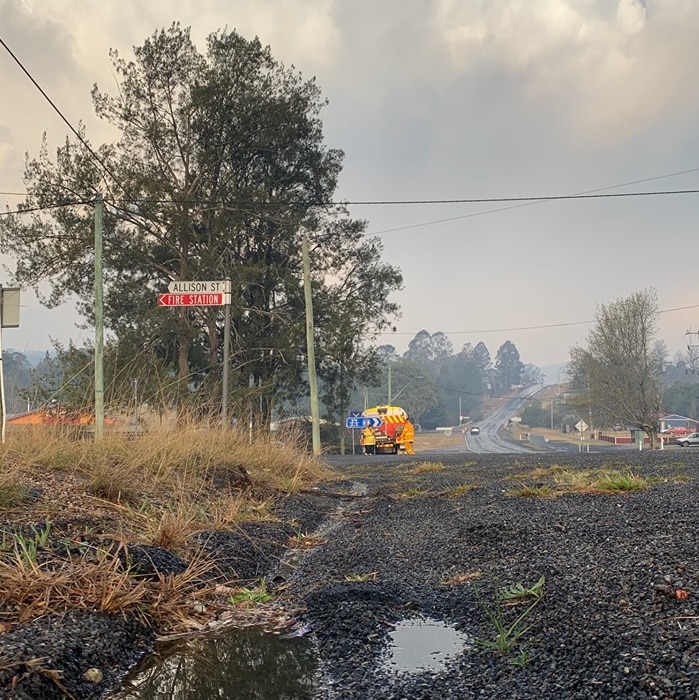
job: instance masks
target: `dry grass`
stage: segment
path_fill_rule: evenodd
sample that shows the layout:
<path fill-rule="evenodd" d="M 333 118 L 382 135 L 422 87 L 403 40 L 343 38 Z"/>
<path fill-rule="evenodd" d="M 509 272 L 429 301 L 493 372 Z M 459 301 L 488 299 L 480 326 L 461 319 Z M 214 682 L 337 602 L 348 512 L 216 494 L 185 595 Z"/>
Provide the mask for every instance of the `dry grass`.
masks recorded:
<path fill-rule="evenodd" d="M 203 618 L 201 600 L 211 593 L 202 589 L 201 576 L 208 565 L 188 549 L 192 534 L 205 529 L 226 529 L 243 520 L 270 518 L 275 500 L 289 492 L 310 487 L 333 474 L 322 464 L 291 443 L 282 443 L 268 435 L 252 440 L 236 431 L 204 430 L 189 425 L 176 430 L 155 431 L 135 439 L 107 435 L 101 440 L 75 439 L 66 433 L 38 430 L 12 432 L 0 453 L 0 620 L 19 623 L 50 612 L 83 609 L 135 615 L 168 631 L 196 627 Z M 150 580 L 132 576 L 113 551 L 115 542 L 135 542 L 161 546 L 194 562 L 184 573 Z M 36 540 L 39 535 L 31 526 L 46 522 L 57 555 Z"/>
<path fill-rule="evenodd" d="M 421 462 L 414 467 L 411 471 L 413 474 L 432 473 L 443 471 L 445 469 L 444 465 L 438 462 Z"/>
<path fill-rule="evenodd" d="M 128 568 L 124 567 L 118 551 L 110 552 L 86 547 L 80 555 L 68 558 L 46 557 L 42 563 L 27 558 L 17 547 L 12 552 L 0 558 L 0 596 L 7 611 L 2 616 L 20 623 L 45 614 L 77 609 L 96 610 L 107 613 L 133 614 L 147 624 L 156 623 L 169 629 L 182 629 L 187 620 L 197 617 L 197 610 L 193 603 L 195 590 L 201 595 L 207 595 L 201 588 L 201 577 L 209 567 L 203 560 L 196 560 L 182 573 L 177 575 L 159 576 L 156 581 L 133 577 Z"/>
<path fill-rule="evenodd" d="M 477 570 L 469 572 L 451 575 L 439 581 L 440 585 L 451 586 L 461 585 L 479 578 L 483 575 L 482 571 Z"/>

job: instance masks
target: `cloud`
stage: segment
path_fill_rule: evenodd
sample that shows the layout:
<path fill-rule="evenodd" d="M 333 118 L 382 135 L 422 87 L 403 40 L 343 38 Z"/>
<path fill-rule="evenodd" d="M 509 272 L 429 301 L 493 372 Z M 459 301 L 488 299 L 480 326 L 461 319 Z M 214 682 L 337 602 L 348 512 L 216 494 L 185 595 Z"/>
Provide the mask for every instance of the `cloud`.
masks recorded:
<path fill-rule="evenodd" d="M 489 76 L 488 81 L 503 80 L 533 107 L 554 112 L 562 121 L 569 133 L 597 145 L 639 135 L 661 116 L 678 109 L 699 113 L 699 97 L 687 89 L 696 81 L 699 49 L 695 39 L 695 28 L 699 23 L 699 4 L 676 0 L 659 0 L 649 11 L 641 0 L 590 0 L 583 2 L 574 0 L 494 0 L 465 3 L 454 0 L 440 0 L 435 25 L 449 49 L 451 68 L 454 78 L 476 74 Z"/>

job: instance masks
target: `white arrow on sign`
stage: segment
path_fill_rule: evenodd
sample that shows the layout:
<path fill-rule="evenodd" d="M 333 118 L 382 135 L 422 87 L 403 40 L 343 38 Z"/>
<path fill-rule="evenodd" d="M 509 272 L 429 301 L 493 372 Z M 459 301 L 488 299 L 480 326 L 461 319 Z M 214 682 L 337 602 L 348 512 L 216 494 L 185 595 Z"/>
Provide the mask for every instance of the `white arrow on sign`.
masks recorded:
<path fill-rule="evenodd" d="M 348 417 L 346 420 L 346 427 L 360 429 L 368 427 L 377 428 L 381 425 L 381 419 L 377 417 Z"/>
<path fill-rule="evenodd" d="M 168 291 L 171 293 L 197 293 L 202 294 L 231 293 L 231 280 L 209 281 L 186 281 L 180 280 L 178 281 L 171 281 L 168 285 Z"/>

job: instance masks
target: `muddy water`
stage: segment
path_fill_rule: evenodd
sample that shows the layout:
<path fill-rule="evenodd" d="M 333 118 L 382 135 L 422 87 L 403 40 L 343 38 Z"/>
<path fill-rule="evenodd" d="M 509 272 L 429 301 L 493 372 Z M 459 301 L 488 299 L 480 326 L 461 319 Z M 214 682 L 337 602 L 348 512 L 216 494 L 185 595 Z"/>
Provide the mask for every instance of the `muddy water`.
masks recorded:
<path fill-rule="evenodd" d="M 229 700 L 310 700 L 317 685 L 316 673 L 317 663 L 311 642 L 305 638 L 284 639 L 254 628 L 231 632 L 217 639 L 200 639 L 168 650 L 167 655 L 150 657 L 147 662 L 128 678 L 120 692 L 112 696 L 113 700 L 204 700 L 225 698 Z"/>

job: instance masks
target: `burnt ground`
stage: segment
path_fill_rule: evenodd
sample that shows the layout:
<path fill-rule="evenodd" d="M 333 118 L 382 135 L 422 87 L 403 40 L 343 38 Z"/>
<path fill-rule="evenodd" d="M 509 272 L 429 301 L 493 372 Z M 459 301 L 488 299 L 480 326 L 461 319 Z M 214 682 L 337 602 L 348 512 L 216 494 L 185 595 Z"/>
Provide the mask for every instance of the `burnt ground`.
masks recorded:
<path fill-rule="evenodd" d="M 349 480 L 365 484 L 373 497 L 345 514 L 326 542 L 303 561 L 291 586 L 306 606 L 305 618 L 314 626 L 326 698 L 481 698 L 510 700 L 522 698 L 665 698 L 699 698 L 699 552 L 697 502 L 699 454 L 677 450 L 530 456 L 455 455 L 446 459 L 443 471 L 420 471 L 419 459 L 374 461 L 340 467 Z M 440 670 L 393 673 L 385 664 L 387 641 L 397 621 L 430 618 L 459 629 L 469 641 L 462 651 L 448 659 Z M 525 483 L 535 489 L 551 483 L 556 464 L 575 472 L 600 469 L 645 477 L 650 483 L 645 491 L 609 493 L 579 492 L 547 497 L 511 495 Z M 521 637 L 501 635 L 503 651 L 487 646 L 497 639 L 497 623 L 508 627 L 528 604 L 495 606 L 504 588 L 533 586 L 544 576 L 543 596 L 523 619 Z"/>
<path fill-rule="evenodd" d="M 282 501 L 273 532 L 254 532 L 234 542 L 217 533 L 205 539 L 214 554 L 220 546 L 222 567 L 246 566 L 251 575 L 277 580 L 277 599 L 313 628 L 311 635 L 319 660 L 318 698 L 454 698 L 465 699 L 584 698 L 657 698 L 678 700 L 699 697 L 699 551 L 697 501 L 699 453 L 678 448 L 664 451 L 514 455 L 461 455 L 333 458 L 338 481 Z M 68 690 L 76 698 L 105 697 L 135 660 L 153 647 L 154 632 L 123 619 L 83 614 L 43 618 L 0 634 L 0 698 L 62 698 Z M 393 671 L 384 663 L 390 636 L 399 620 L 438 620 L 459 630 L 467 642 L 437 670 Z M 602 493 L 590 490 L 554 495 L 556 465 L 570 473 L 599 470 L 647 478 L 646 490 Z M 275 569 L 290 532 L 318 533 L 318 541 L 281 580 Z M 501 635 L 501 649 L 494 649 L 498 623 L 505 629 L 532 604 L 531 596 L 497 606 L 505 589 L 530 587 L 543 579 L 543 594 L 511 635 Z M 60 681 L 32 671 L 32 659 L 42 658 L 42 668 L 56 670 Z M 104 681 L 95 683 L 82 675 L 91 666 L 104 670 Z M 521 496 L 523 483 L 540 495 L 553 484 L 553 495 Z"/>

